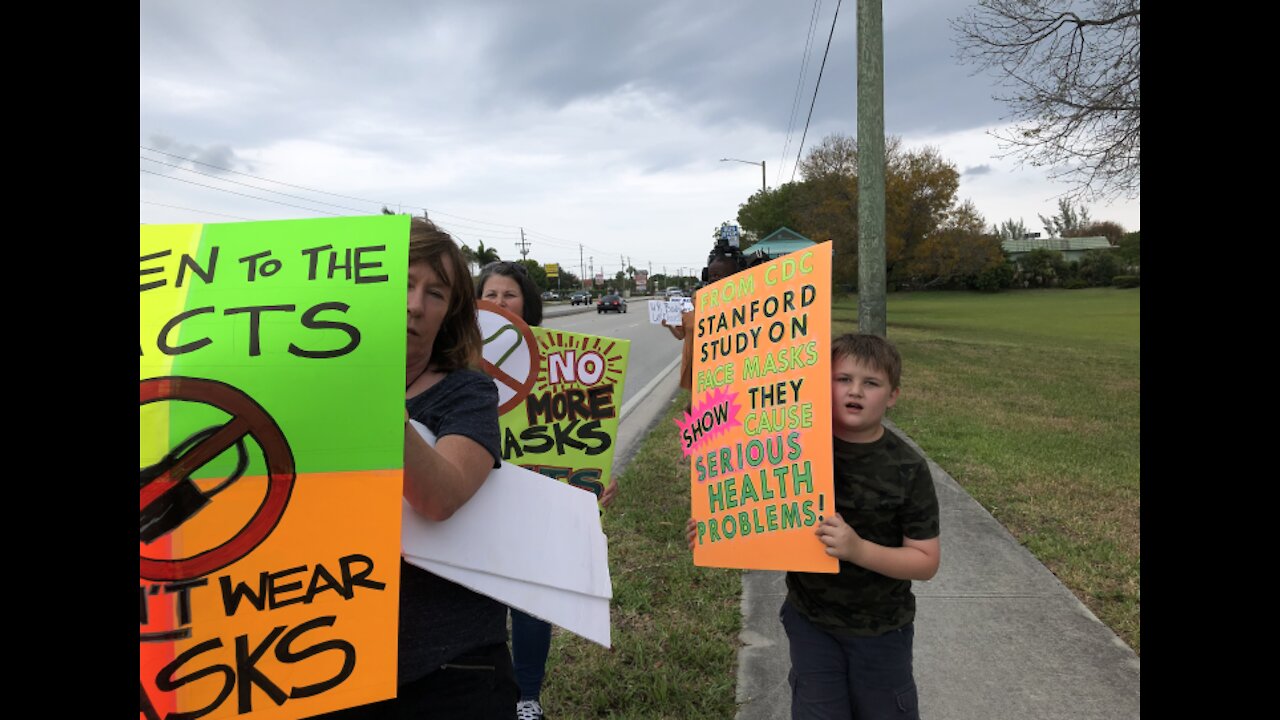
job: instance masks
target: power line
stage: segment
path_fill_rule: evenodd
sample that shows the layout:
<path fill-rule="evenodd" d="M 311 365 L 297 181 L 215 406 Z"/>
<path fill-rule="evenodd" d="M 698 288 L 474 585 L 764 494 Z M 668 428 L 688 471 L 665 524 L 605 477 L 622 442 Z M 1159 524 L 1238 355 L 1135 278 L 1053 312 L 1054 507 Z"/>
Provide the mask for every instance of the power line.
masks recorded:
<path fill-rule="evenodd" d="M 802 62 L 793 100 L 793 104 L 790 117 L 781 158 L 775 180 L 775 185 L 781 185 L 780 178 L 784 168 L 789 147 L 793 134 L 794 124 L 803 82 L 806 72 L 820 8 L 821 0 L 814 0 L 813 8 L 804 50 L 802 54 Z"/>
<path fill-rule="evenodd" d="M 492 236 L 500 236 L 506 238 L 511 238 L 518 237 L 519 233 L 481 228 L 451 221 L 439 221 L 432 219 L 436 224 L 443 228 L 447 226 L 451 228 L 457 227 L 462 228 L 470 232 L 486 234 Z"/>
<path fill-rule="evenodd" d="M 550 245 L 556 246 L 556 241 L 562 244 L 558 246 L 571 251 L 575 246 L 580 245 L 587 249 L 604 255 L 611 254 L 613 250 L 604 250 L 584 243 L 565 240 L 526 228 L 525 234 Z"/>
<path fill-rule="evenodd" d="M 803 149 L 804 141 L 807 136 L 807 132 L 818 92 L 822 76 L 834 31 L 839 10 L 842 0 L 838 0 L 837 7 L 835 12 L 826 48 L 815 87 L 814 93 L 804 131 L 798 150 L 796 164 L 793 168 L 792 181 L 794 181 L 795 173 L 798 168 L 799 159 Z"/>
<path fill-rule="evenodd" d="M 252 221 L 255 219 L 224 214 L 211 211 L 197 209 L 170 205 L 148 201 L 140 200 L 140 203 L 175 209 L 183 210 L 210 215 L 214 215 L 218 216 L 247 221 Z"/>
<path fill-rule="evenodd" d="M 209 185 L 149 171 L 140 168 L 140 172 L 154 175 L 168 179 L 217 190 L 254 199 L 278 204 L 305 210 L 312 212 L 322 213 L 333 216 L 339 216 L 339 214 L 313 208 L 309 208 L 267 198 L 251 195 Z"/>
<path fill-rule="evenodd" d="M 542 243 L 571 248 L 581 243 L 572 241 L 564 240 L 550 236 L 540 232 L 525 228 L 524 232 L 528 236 L 539 236 L 535 239 L 539 239 Z"/>
<path fill-rule="evenodd" d="M 576 241 L 571 241 L 527 228 L 525 228 L 525 233 L 528 235 L 535 235 L 540 236 L 541 241 L 551 243 L 558 242 L 563 244 L 567 247 L 571 247 L 580 244 Z M 592 246 L 585 246 L 589 248 Z"/>
<path fill-rule="evenodd" d="M 215 169 L 285 186 L 322 194 L 379 205 L 385 207 L 418 207 L 405 203 L 399 203 L 382 200 L 374 200 L 335 193 L 258 176 L 236 170 L 215 165 L 187 157 L 140 145 L 142 149 L 177 159 L 201 165 Z M 520 226 L 474 219 L 424 207 L 425 212 L 452 217 L 471 222 L 509 228 L 516 228 Z"/>
<path fill-rule="evenodd" d="M 521 226 L 475 219 L 433 209 L 422 207 L 429 217 L 444 216 L 491 227 L 479 227 L 451 221 L 437 223 L 453 235 L 460 237 L 466 236 L 478 240 L 484 236 L 512 239 L 518 236 Z M 264 182 L 271 183 L 315 193 L 387 207 L 419 207 L 409 204 L 364 198 L 336 193 L 259 176 L 146 146 L 140 145 L 141 149 L 179 160 Z M 307 198 L 217 176 L 150 158 L 140 156 L 140 159 L 269 193 L 364 214 L 368 212 L 342 205 Z M 335 216 L 339 214 L 230 190 L 141 169 L 142 172 L 198 186 L 286 206 Z M 612 252 L 530 229 L 524 228 L 524 234 L 559 249 L 570 250 L 579 245 L 591 251 L 606 255 Z M 491 228 L 510 228 L 510 230 L 499 230 Z"/>
<path fill-rule="evenodd" d="M 295 188 L 337 197 L 386 206 L 393 205 L 400 207 L 402 203 L 389 203 L 385 201 L 379 201 L 339 194 L 262 177 L 219 166 L 145 146 L 139 145 L 142 149 L 159 154 L 231 173 Z"/>
<path fill-rule="evenodd" d="M 199 171 L 178 165 L 140 156 L 140 159 L 178 169 L 184 171 L 226 182 L 308 202 L 325 205 L 362 214 L 368 213 L 368 211 L 304 197 L 265 188 Z"/>

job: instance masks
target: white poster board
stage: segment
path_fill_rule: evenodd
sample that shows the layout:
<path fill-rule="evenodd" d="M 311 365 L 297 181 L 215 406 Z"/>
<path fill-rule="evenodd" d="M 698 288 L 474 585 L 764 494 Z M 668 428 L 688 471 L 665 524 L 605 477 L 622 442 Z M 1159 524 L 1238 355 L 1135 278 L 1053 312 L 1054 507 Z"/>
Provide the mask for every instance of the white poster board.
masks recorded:
<path fill-rule="evenodd" d="M 680 297 L 667 300 L 648 300 L 649 318 L 650 324 L 661 324 L 665 318 L 667 325 L 679 326 L 681 322 L 681 313 L 693 310 L 691 298 Z"/>
<path fill-rule="evenodd" d="M 500 600 L 509 606 L 518 608 L 533 616 L 563 628 L 606 648 L 610 647 L 609 607 L 610 599 L 592 596 L 475 571 L 405 555 L 406 561 L 480 593 Z"/>
<path fill-rule="evenodd" d="M 667 301 L 661 300 L 648 300 L 649 323 L 654 324 L 660 324 L 666 315 L 666 311 Z"/>
<path fill-rule="evenodd" d="M 417 514 L 403 501 L 402 549 L 407 561 L 606 647 L 610 647 L 609 604 L 612 594 L 607 558 L 607 540 L 602 531 L 595 495 L 507 462 L 492 471 L 475 495 L 446 521 L 436 523 Z M 416 421 L 410 423 L 433 446 L 436 441 L 427 428 Z"/>

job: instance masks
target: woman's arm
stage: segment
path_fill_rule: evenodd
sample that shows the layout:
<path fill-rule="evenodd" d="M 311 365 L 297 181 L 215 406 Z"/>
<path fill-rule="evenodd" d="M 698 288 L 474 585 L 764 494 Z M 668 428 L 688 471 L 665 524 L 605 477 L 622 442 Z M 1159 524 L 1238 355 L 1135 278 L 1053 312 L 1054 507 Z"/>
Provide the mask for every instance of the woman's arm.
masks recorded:
<path fill-rule="evenodd" d="M 683 340 L 685 335 L 685 331 L 682 325 L 678 326 L 668 324 L 664 318 L 661 322 L 662 326 L 668 329 L 671 334 L 678 340 Z"/>
<path fill-rule="evenodd" d="M 435 521 L 445 521 L 473 496 L 487 477 L 494 464 L 493 456 L 482 445 L 462 435 L 448 435 L 438 440 L 434 448 L 406 421 L 403 494 L 416 513 Z"/>

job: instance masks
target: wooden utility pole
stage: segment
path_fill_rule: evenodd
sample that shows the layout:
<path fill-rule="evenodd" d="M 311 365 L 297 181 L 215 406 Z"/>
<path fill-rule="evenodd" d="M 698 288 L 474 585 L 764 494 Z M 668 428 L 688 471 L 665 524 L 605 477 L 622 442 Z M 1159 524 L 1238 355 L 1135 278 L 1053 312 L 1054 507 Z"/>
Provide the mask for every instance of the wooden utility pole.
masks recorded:
<path fill-rule="evenodd" d="M 527 260 L 528 248 L 529 243 L 525 239 L 525 238 L 522 226 L 520 229 L 521 237 L 521 241 L 515 244 L 519 247 L 522 255 L 522 260 Z"/>
<path fill-rule="evenodd" d="M 883 83 L 883 25 L 881 0 L 857 0 L 857 128 L 858 150 L 858 332 L 886 337 L 887 327 L 886 294 L 884 118 Z"/>

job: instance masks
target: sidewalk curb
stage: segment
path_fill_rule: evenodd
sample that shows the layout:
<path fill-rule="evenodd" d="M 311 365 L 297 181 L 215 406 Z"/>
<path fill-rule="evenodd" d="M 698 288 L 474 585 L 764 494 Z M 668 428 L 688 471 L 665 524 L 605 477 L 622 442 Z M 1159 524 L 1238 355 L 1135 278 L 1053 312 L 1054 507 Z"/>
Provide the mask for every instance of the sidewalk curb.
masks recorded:
<path fill-rule="evenodd" d="M 679 367 L 680 358 L 678 357 L 624 404 L 619 417 L 618 448 L 616 448 L 611 472 L 615 478 L 622 473 L 651 430 L 664 415 L 669 402 L 679 390 L 678 373 L 673 372 Z"/>

